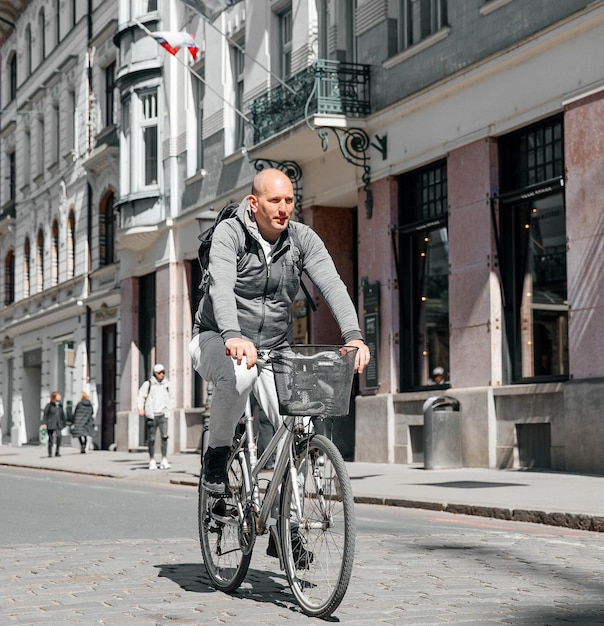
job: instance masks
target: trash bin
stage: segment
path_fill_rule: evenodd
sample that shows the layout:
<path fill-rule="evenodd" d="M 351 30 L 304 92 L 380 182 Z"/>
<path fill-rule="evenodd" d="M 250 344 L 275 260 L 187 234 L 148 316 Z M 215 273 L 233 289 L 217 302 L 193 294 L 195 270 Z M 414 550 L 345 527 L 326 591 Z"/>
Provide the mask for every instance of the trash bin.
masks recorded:
<path fill-rule="evenodd" d="M 435 396 L 427 399 L 423 406 L 424 424 L 423 434 L 424 438 L 424 469 L 449 469 L 462 467 L 462 439 L 460 402 L 455 398 L 448 396 Z"/>

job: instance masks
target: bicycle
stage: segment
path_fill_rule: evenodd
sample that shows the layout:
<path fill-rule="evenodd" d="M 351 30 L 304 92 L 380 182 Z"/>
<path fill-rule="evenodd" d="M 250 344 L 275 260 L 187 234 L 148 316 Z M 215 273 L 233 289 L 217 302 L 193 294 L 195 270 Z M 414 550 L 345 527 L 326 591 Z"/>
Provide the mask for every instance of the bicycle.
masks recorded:
<path fill-rule="evenodd" d="M 245 413 L 238 425 L 228 461 L 229 491 L 225 496 L 215 496 L 203 489 L 200 478 L 198 494 L 198 524 L 202 555 L 209 576 L 216 588 L 229 593 L 236 590 L 244 580 L 250 564 L 256 537 L 269 531 L 278 556 L 281 570 L 285 570 L 292 591 L 303 612 L 310 616 L 323 617 L 331 615 L 341 603 L 350 581 L 355 551 L 355 514 L 351 484 L 342 455 L 330 438 L 314 433 L 310 425 L 312 417 L 323 418 L 347 414 L 357 348 L 333 346 L 305 346 L 270 351 L 261 356 L 273 365 L 282 423 L 258 459 L 249 399 Z M 276 448 L 280 448 L 271 479 L 261 479 L 259 475 Z M 268 525 L 269 520 L 276 517 L 276 525 Z M 266 481 L 265 489 L 261 489 L 261 481 Z"/>

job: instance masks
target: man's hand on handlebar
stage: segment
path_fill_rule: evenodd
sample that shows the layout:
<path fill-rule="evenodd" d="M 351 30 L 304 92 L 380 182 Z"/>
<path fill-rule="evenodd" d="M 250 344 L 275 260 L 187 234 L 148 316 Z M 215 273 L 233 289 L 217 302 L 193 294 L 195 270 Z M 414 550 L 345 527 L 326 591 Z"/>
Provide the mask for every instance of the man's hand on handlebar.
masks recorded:
<path fill-rule="evenodd" d="M 256 348 L 252 342 L 243 338 L 230 338 L 225 343 L 227 355 L 236 360 L 238 366 L 241 364 L 244 357 L 246 358 L 246 364 L 248 370 L 255 366 L 258 356 Z"/>
<path fill-rule="evenodd" d="M 368 346 L 364 342 L 363 340 L 351 340 L 344 345 L 349 346 L 356 347 L 358 348 L 355 359 L 355 372 L 362 373 L 368 364 L 370 360 L 370 354 Z"/>

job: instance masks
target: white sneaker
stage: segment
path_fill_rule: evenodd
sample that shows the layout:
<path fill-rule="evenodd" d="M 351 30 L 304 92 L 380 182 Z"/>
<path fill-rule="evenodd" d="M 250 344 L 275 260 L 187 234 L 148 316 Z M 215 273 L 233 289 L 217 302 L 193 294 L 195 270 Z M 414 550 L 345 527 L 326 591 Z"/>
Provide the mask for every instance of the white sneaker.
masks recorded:
<path fill-rule="evenodd" d="M 155 460 L 153 458 L 149 463 L 149 470 L 156 470 L 157 468 L 157 464 Z"/>
<path fill-rule="evenodd" d="M 171 466 L 167 460 L 168 459 L 162 459 L 162 460 L 159 467 L 161 468 L 159 469 L 170 469 Z"/>

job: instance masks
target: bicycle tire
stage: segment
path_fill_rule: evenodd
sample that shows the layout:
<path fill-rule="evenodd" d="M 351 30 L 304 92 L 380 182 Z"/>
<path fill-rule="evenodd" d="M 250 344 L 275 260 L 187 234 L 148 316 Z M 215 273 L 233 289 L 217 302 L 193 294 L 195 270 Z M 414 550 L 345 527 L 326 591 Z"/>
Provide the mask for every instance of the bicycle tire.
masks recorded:
<path fill-rule="evenodd" d="M 228 467 L 230 494 L 224 497 L 216 497 L 206 491 L 202 486 L 201 475 L 198 488 L 198 527 L 201 551 L 207 572 L 214 586 L 225 592 L 235 591 L 244 580 L 250 564 L 255 533 L 253 516 L 246 516 L 246 523 L 253 525 L 245 539 L 246 545 L 242 549 L 242 525 L 244 520 L 240 519 L 239 511 L 245 510 L 245 498 L 241 499 L 245 492 L 241 457 L 237 454 L 229 458 Z"/>
<path fill-rule="evenodd" d="M 287 475 L 281 499 L 281 521 L 279 528 L 287 577 L 292 591 L 305 614 L 315 617 L 326 617 L 332 614 L 340 604 L 347 590 L 353 566 L 356 534 L 354 504 L 351 484 L 344 461 L 337 447 L 323 435 L 312 435 L 296 447 L 296 463 L 302 514 L 302 520 L 295 519 L 292 501 L 294 497 L 291 473 Z"/>

